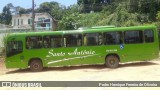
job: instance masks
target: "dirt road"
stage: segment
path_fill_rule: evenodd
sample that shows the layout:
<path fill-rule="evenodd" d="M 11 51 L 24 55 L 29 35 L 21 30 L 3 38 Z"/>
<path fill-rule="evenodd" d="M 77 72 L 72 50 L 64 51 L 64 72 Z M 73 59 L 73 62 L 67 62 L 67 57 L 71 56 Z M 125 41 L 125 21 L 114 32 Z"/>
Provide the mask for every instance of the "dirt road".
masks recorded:
<path fill-rule="evenodd" d="M 17 69 L 7 69 L 5 68 L 3 63 L 1 59 L 0 66 L 0 81 L 44 81 L 137 81 L 141 80 L 142 81 L 160 81 L 160 59 L 157 59 L 157 60 L 145 62 L 129 63 L 124 64 L 120 64 L 119 68 L 115 69 L 111 69 L 107 68 L 103 65 L 92 65 L 82 66 L 62 67 L 46 68 L 41 72 L 32 72 L 28 69 L 23 70 Z M 82 90 L 80 89 L 87 90 L 119 90 L 123 89 L 128 90 L 143 90 L 157 90 L 159 89 L 160 90 L 160 88 L 151 88 L 147 87 L 139 88 L 127 88 L 129 87 L 121 88 L 116 88 L 100 87 L 88 88 L 66 87 L 59 87 L 53 89 L 63 90 L 76 90 L 74 89 Z M 2 88 L 1 90 L 3 89 L 8 90 L 14 90 L 20 89 L 18 90 L 23 90 L 30 89 L 28 90 L 35 89 L 39 90 L 40 89 L 44 90 L 48 89 L 52 89 L 53 88 Z"/>

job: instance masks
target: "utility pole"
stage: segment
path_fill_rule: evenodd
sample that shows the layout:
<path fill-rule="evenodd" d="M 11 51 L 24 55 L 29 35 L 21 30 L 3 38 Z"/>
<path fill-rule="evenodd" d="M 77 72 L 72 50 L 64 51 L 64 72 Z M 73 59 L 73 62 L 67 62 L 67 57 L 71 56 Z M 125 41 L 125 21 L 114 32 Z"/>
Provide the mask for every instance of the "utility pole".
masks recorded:
<path fill-rule="evenodd" d="M 35 27 L 34 23 L 35 17 L 34 7 L 35 5 L 34 4 L 34 0 L 32 0 L 32 30 L 35 31 Z"/>

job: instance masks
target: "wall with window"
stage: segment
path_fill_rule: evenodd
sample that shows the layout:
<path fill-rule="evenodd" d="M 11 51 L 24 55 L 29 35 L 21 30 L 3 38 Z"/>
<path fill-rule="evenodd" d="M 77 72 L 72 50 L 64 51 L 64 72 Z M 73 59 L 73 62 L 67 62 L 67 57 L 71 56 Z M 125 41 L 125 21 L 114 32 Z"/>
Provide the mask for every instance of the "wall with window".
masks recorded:
<path fill-rule="evenodd" d="M 37 21 L 35 24 L 36 28 L 35 26 L 35 29 L 40 31 L 41 30 L 46 30 L 50 31 L 52 28 L 52 21 L 49 17 L 49 19 L 45 19 L 43 16 L 43 18 L 39 18 L 37 19 L 41 21 Z"/>
<path fill-rule="evenodd" d="M 28 20 L 31 19 L 30 14 L 23 14 L 25 15 L 21 14 L 23 15 L 13 15 L 12 18 L 12 25 L 15 29 L 16 28 L 26 25 L 30 25 L 32 23 Z"/>
<path fill-rule="evenodd" d="M 52 24 L 53 24 L 52 19 L 52 17 L 47 13 L 35 13 L 35 29 L 38 30 L 52 30 L 52 28 L 54 28 Z M 19 15 L 13 15 L 12 18 L 12 24 L 13 28 L 31 28 L 32 22 L 32 14 L 23 14 Z"/>

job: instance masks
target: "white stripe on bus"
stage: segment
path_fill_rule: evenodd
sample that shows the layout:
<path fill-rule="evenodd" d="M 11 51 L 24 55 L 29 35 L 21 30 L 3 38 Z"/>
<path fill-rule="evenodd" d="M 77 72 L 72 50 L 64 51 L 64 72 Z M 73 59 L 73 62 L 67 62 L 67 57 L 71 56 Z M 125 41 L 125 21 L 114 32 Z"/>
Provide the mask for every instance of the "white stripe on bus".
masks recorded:
<path fill-rule="evenodd" d="M 50 64 L 57 63 L 58 62 L 71 60 L 80 58 L 84 58 L 94 56 L 99 54 L 92 54 L 94 55 L 90 55 L 78 57 L 70 58 L 58 60 L 49 62 L 47 63 Z"/>

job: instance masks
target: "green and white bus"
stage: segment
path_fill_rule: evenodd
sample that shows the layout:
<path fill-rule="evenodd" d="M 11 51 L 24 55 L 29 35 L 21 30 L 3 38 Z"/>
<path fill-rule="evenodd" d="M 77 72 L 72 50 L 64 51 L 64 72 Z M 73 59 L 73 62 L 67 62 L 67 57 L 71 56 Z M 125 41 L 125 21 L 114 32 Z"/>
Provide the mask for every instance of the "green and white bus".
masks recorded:
<path fill-rule="evenodd" d="M 156 27 L 151 25 L 152 26 L 143 26 L 121 27 L 99 27 L 89 28 L 78 30 L 63 31 L 37 32 L 31 32 L 12 34 L 7 37 L 6 44 L 7 42 L 6 51 L 6 58 L 5 63 L 7 68 L 29 68 L 33 71 L 41 71 L 44 67 L 67 66 L 81 65 L 96 64 L 104 64 L 108 67 L 110 68 L 114 68 L 118 67 L 120 61 L 121 62 L 126 62 L 139 61 L 152 60 L 159 57 L 159 47 L 158 32 Z"/>

